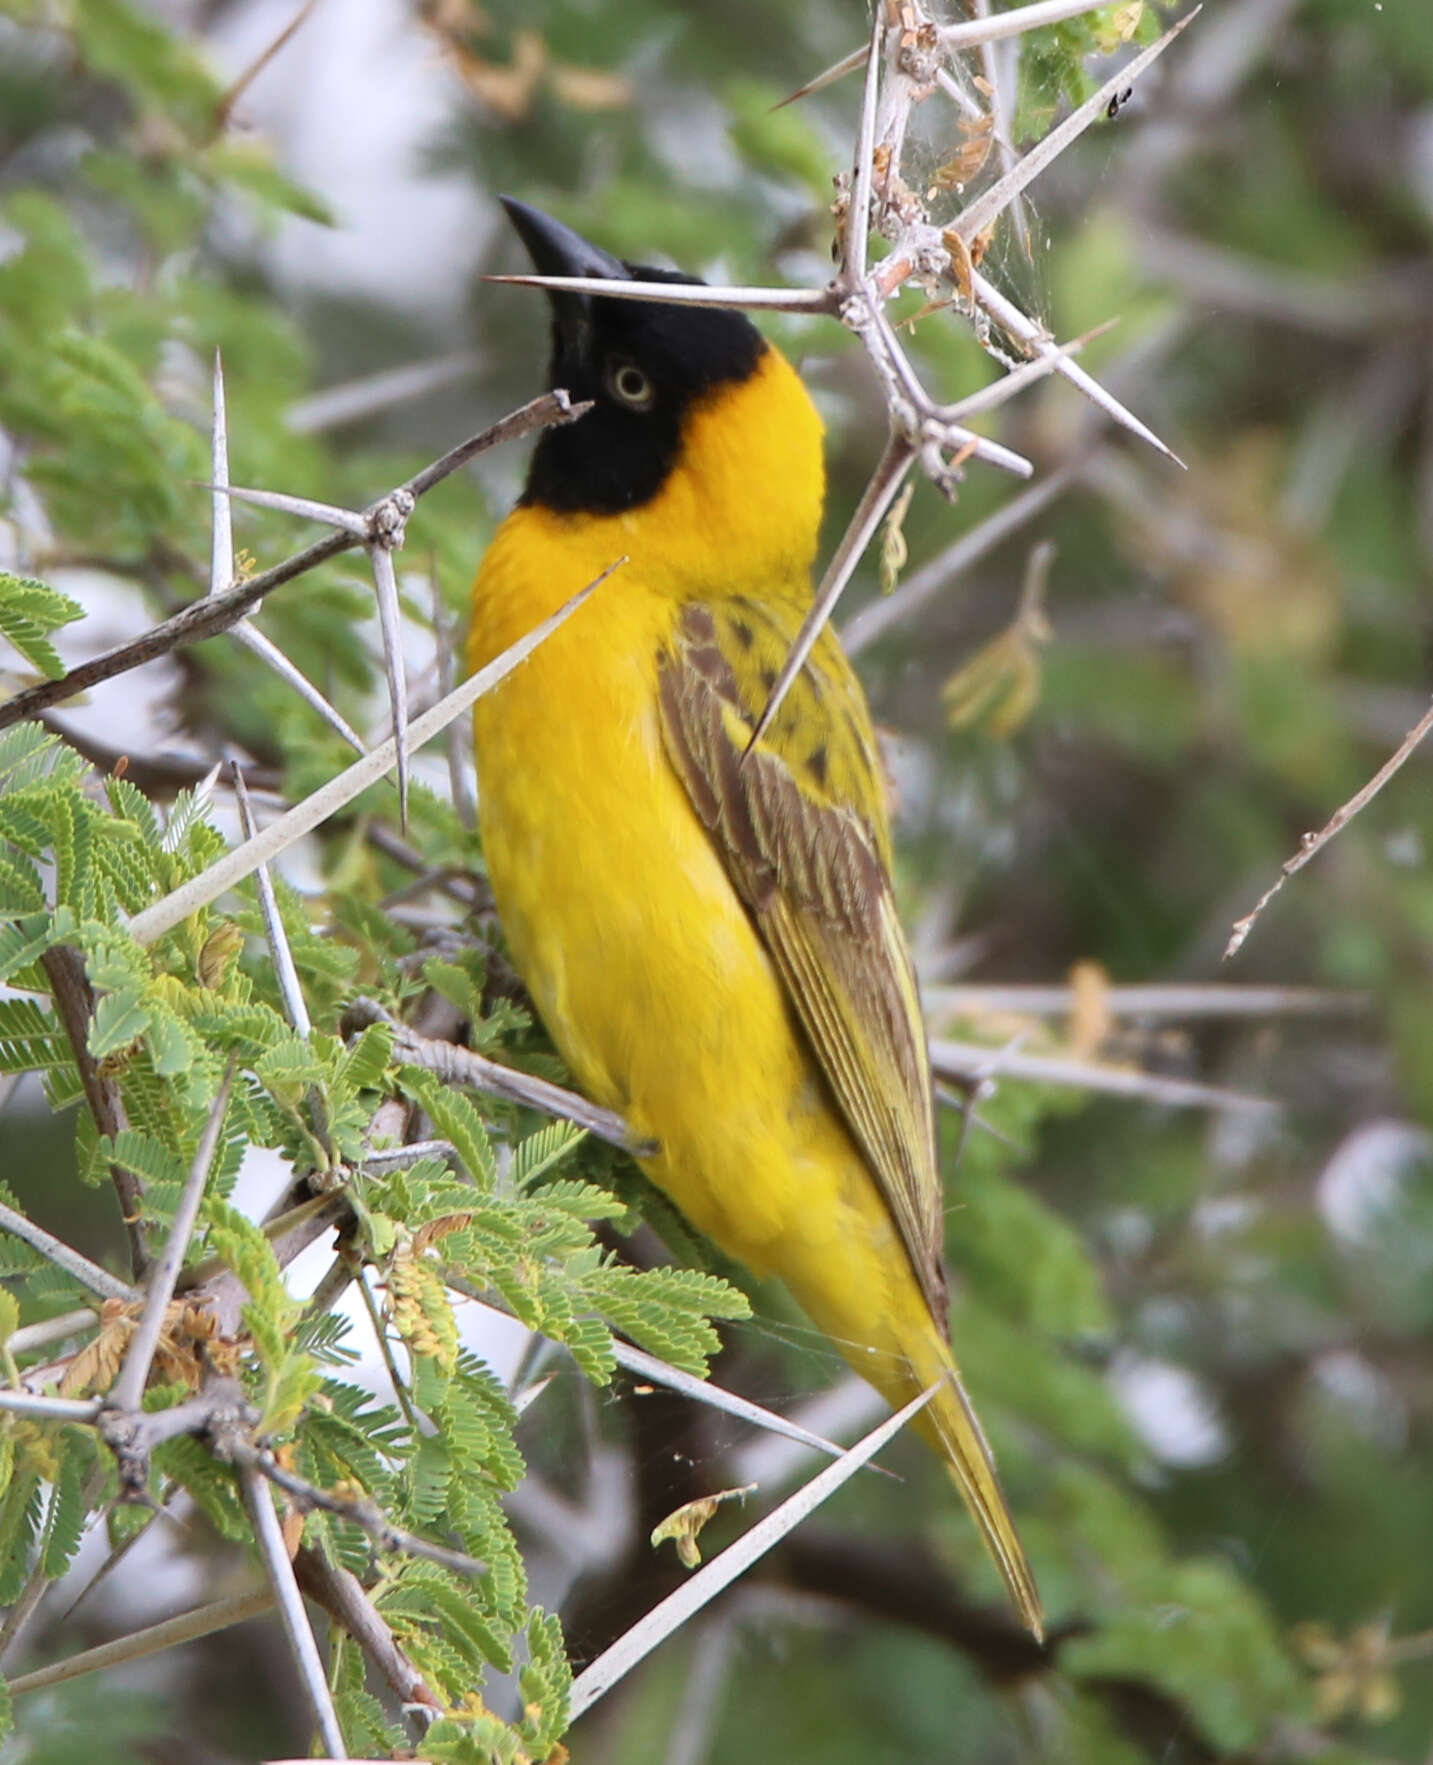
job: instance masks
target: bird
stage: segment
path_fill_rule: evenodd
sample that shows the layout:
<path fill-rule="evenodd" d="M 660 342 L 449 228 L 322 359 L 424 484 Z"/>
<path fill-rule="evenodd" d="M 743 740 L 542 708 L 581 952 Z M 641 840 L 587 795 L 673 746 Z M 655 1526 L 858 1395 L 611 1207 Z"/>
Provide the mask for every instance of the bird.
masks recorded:
<path fill-rule="evenodd" d="M 753 743 L 757 722 L 808 608 L 825 493 L 823 424 L 796 370 L 740 311 L 621 297 L 623 282 L 695 283 L 675 271 L 625 263 L 536 207 L 501 199 L 538 273 L 611 282 L 613 294 L 550 288 L 551 384 L 591 409 L 538 437 L 520 498 L 496 529 L 472 585 L 467 665 L 480 669 L 621 558 L 612 579 L 474 708 L 483 861 L 507 943 L 539 1015 L 578 1085 L 629 1123 L 643 1171 L 697 1230 L 758 1277 L 776 1276 L 860 1374 L 897 1408 L 938 1386 L 916 1424 L 945 1461 L 1026 1627 L 1042 1635 L 1040 1596 L 949 1343 L 943 1201 L 926 1036 L 911 958 L 896 909 L 886 783 L 865 695 L 834 631 L 827 625 L 767 730 Z"/>

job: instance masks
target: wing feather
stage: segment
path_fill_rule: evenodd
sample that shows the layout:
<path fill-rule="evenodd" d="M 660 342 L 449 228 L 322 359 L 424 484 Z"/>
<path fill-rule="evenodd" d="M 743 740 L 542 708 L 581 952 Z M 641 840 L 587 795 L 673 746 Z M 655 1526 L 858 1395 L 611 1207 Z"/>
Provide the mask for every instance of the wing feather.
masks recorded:
<path fill-rule="evenodd" d="M 885 802 L 867 734 L 869 721 L 858 683 L 832 636 L 818 646 L 808 666 L 808 690 L 749 755 L 745 753 L 765 692 L 763 663 L 774 653 L 778 667 L 801 615 L 795 608 L 790 629 L 770 605 L 741 601 L 685 610 L 679 639 L 660 662 L 660 708 L 669 755 L 760 933 L 833 1095 L 887 1202 L 934 1318 L 946 1327 L 947 1295 L 942 1256 L 943 1222 L 925 1033 L 913 969 L 892 897 Z"/>

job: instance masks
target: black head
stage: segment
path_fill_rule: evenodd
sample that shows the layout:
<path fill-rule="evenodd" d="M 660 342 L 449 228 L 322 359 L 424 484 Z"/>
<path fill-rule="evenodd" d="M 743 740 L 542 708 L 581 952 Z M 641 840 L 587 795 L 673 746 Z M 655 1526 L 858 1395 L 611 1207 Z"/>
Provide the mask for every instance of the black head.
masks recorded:
<path fill-rule="evenodd" d="M 595 407 L 576 424 L 545 430 L 534 452 L 522 501 L 562 512 L 613 514 L 642 505 L 657 494 L 680 453 L 684 418 L 695 402 L 722 384 L 742 382 L 752 375 L 767 345 L 745 316 L 731 310 L 671 305 L 553 289 L 550 386 L 564 388 L 577 400 L 592 400 Z M 694 284 L 698 279 L 663 270 L 623 263 L 529 205 L 504 197 L 504 205 L 539 273 L 619 281 L 634 279 Z"/>

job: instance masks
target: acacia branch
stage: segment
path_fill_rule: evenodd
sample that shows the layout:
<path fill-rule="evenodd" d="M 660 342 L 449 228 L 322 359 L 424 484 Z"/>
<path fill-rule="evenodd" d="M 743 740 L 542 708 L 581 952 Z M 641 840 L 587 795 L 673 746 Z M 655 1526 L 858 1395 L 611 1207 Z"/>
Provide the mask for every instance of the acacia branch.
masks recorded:
<path fill-rule="evenodd" d="M 87 978 L 81 954 L 71 946 L 60 944 L 47 949 L 40 960 L 51 986 L 55 1007 L 70 1042 L 81 1083 L 99 1135 L 112 1141 L 129 1126 L 117 1083 L 102 1072 L 89 1049 L 88 1040 L 96 1002 Z M 151 1257 L 142 1214 L 144 1188 L 137 1176 L 112 1162 L 110 1172 L 130 1242 L 131 1270 L 137 1280 L 145 1276 Z"/>
<path fill-rule="evenodd" d="M 365 538 L 346 529 L 336 529 L 285 561 L 217 593 L 208 593 L 136 638 L 75 667 L 57 679 L 40 682 L 0 704 L 1 730 L 104 681 L 230 629 L 255 608 L 267 593 L 303 575 L 346 550 L 365 543 Z M 455 447 L 367 510 L 374 543 L 392 530 L 391 510 L 408 499 L 408 505 L 482 451 L 544 427 L 572 422 L 591 407 L 573 404 L 564 390 L 556 390 L 536 399 Z"/>
<path fill-rule="evenodd" d="M 1305 833 L 1299 851 L 1282 864 L 1279 876 L 1260 898 L 1250 913 L 1235 923 L 1223 954 L 1226 961 L 1238 953 L 1265 909 L 1292 876 L 1296 874 L 1368 804 L 1403 766 L 1433 727 L 1433 705 L 1408 733 L 1396 751 L 1371 779 L 1343 805 L 1317 833 Z"/>
<path fill-rule="evenodd" d="M 378 1022 L 393 1027 L 395 1057 L 437 1075 L 445 1084 L 466 1087 L 570 1121 L 615 1146 L 645 1157 L 652 1149 L 639 1141 L 623 1118 L 590 1102 L 579 1094 L 497 1062 L 451 1042 L 423 1036 L 394 1020 L 377 1001 L 362 997 L 354 1000 L 345 1014 L 344 1027 L 347 1032 Z"/>
<path fill-rule="evenodd" d="M 329 1563 L 322 1553 L 309 1546 L 300 1546 L 293 1560 L 298 1586 L 355 1640 L 405 1706 L 419 1706 L 435 1715 L 443 1709 L 442 1703 L 413 1664 L 356 1577 L 342 1567 Z"/>

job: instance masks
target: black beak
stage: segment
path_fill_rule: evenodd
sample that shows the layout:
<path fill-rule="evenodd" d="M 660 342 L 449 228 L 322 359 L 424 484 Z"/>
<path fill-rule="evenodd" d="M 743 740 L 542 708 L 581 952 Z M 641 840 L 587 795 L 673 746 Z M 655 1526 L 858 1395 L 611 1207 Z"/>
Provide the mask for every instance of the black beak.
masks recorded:
<path fill-rule="evenodd" d="M 590 243 L 579 234 L 539 210 L 516 199 L 504 196 L 500 200 L 539 274 L 618 280 L 629 280 L 632 274 L 620 260 Z M 547 290 L 556 327 L 569 347 L 578 346 L 590 320 L 592 296 L 569 290 Z"/>

